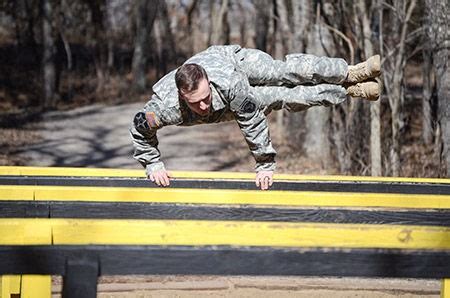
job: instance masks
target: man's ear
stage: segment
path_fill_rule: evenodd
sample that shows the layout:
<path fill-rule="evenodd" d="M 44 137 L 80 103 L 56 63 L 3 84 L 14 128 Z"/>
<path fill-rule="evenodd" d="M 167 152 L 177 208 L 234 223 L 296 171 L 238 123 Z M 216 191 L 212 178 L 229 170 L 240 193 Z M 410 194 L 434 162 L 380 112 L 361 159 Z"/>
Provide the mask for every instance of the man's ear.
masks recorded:
<path fill-rule="evenodd" d="M 185 100 L 185 99 L 181 91 L 181 90 L 178 89 L 178 94 L 180 99 Z"/>

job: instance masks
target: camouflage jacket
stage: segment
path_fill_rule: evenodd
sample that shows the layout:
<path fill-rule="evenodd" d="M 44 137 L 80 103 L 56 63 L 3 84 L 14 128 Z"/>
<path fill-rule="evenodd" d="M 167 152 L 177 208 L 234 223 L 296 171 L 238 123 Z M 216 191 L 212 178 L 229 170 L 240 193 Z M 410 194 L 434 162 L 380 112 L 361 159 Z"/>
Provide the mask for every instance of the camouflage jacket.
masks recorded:
<path fill-rule="evenodd" d="M 212 94 L 211 112 L 206 116 L 200 116 L 190 110 L 183 100 L 179 99 L 178 92 L 175 82 L 175 70 L 167 74 L 153 86 L 153 96 L 143 109 L 136 114 L 130 130 L 135 150 L 134 158 L 147 168 L 147 174 L 165 167 L 160 159 L 160 155 L 156 133 L 158 129 L 168 125 L 188 126 L 205 123 L 213 123 L 236 120 L 256 161 L 256 171 L 275 169 L 275 159 L 276 152 L 272 146 L 266 118 L 264 111 L 265 107 L 254 97 L 250 89 L 248 78 L 236 67 L 235 54 L 242 49 L 234 45 L 232 46 L 213 46 L 189 59 L 184 63 L 195 63 L 201 65 L 206 71 L 209 77 Z"/>

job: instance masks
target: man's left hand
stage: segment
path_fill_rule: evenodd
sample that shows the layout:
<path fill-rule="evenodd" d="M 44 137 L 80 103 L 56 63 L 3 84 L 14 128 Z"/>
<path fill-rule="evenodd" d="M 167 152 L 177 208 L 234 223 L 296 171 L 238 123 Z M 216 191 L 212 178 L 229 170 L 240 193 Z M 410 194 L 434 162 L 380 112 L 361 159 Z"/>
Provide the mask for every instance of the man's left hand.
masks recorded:
<path fill-rule="evenodd" d="M 268 187 L 271 187 L 273 183 L 273 171 L 259 171 L 256 176 L 256 186 L 260 188 L 262 190 L 266 190 L 270 188 Z"/>

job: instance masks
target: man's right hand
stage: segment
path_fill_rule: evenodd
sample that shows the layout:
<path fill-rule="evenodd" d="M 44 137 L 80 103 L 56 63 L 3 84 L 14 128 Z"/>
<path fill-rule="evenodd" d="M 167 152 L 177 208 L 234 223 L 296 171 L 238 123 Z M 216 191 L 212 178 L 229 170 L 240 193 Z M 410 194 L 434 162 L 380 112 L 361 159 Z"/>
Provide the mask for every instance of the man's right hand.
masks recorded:
<path fill-rule="evenodd" d="M 172 176 L 168 171 L 164 170 L 157 170 L 153 172 L 147 177 L 151 180 L 151 181 L 155 183 L 156 185 L 165 187 L 170 185 L 170 179 Z"/>

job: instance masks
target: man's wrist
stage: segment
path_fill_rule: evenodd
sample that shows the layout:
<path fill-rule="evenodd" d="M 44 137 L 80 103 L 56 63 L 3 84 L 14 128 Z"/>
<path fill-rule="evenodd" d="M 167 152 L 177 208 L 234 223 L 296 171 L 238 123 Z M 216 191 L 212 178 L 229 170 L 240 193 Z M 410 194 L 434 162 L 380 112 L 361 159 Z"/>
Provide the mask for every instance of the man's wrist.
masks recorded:
<path fill-rule="evenodd" d="M 275 171 L 276 167 L 276 163 L 275 162 L 272 162 L 268 163 L 257 163 L 255 167 L 255 171 L 257 172 L 264 171 Z"/>
<path fill-rule="evenodd" d="M 161 170 L 165 171 L 166 170 L 163 162 L 158 162 L 154 163 L 148 164 L 146 166 L 146 172 L 147 176 L 149 176 L 156 171 L 161 171 Z"/>

